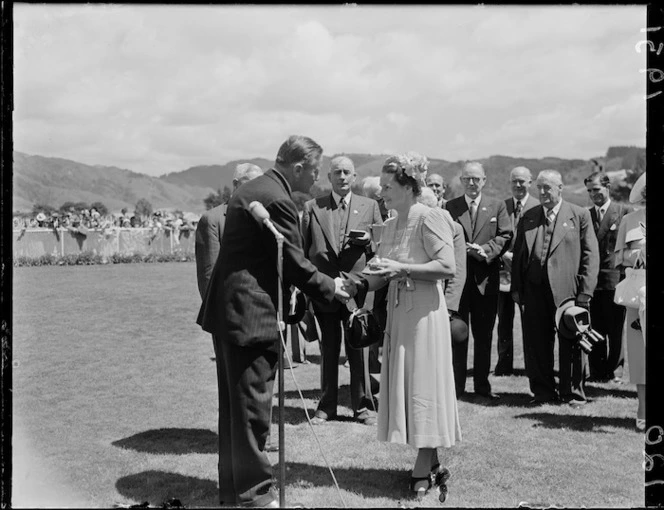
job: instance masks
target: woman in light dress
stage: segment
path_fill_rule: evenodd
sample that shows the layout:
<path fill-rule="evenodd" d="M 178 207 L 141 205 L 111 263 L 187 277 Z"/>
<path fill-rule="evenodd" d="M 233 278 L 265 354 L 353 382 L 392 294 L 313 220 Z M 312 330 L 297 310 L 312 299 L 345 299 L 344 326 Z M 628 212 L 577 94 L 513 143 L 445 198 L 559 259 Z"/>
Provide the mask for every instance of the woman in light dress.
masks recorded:
<path fill-rule="evenodd" d="M 646 243 L 646 217 L 645 213 L 646 195 L 646 176 L 644 172 L 633 186 L 629 199 L 633 203 L 640 204 L 642 207 L 624 216 L 619 227 L 615 248 L 615 265 L 626 267 L 645 267 Z M 645 395 L 646 390 L 645 361 L 646 328 L 645 309 L 645 295 L 640 309 L 626 307 L 625 323 L 623 328 L 629 371 L 630 383 L 636 384 L 638 401 L 636 424 L 637 430 L 645 430 L 645 408 L 646 404 Z"/>
<path fill-rule="evenodd" d="M 453 373 L 450 327 L 442 280 L 454 277 L 455 264 L 451 218 L 438 208 L 432 208 L 417 202 L 426 176 L 426 158 L 410 153 L 402 156 L 391 156 L 384 163 L 380 180 L 382 196 L 387 207 L 397 214 L 385 222 L 377 255 L 367 266 L 369 291 L 389 284 L 386 328 L 384 338 L 377 426 L 379 440 L 412 445 L 418 450 L 411 476 L 410 488 L 420 495 L 431 488 L 432 473 L 439 472 L 438 447 L 452 447 L 461 437 Z"/>

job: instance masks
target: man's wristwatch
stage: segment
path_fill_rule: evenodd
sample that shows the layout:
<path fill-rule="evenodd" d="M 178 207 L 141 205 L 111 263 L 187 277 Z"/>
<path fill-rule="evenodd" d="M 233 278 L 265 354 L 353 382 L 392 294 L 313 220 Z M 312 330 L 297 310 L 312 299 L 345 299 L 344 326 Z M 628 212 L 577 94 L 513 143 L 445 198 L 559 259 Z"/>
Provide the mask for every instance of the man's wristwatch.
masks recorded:
<path fill-rule="evenodd" d="M 406 278 L 407 276 L 409 278 L 411 275 L 411 268 L 409 264 L 405 264 L 404 266 L 406 274 Z"/>

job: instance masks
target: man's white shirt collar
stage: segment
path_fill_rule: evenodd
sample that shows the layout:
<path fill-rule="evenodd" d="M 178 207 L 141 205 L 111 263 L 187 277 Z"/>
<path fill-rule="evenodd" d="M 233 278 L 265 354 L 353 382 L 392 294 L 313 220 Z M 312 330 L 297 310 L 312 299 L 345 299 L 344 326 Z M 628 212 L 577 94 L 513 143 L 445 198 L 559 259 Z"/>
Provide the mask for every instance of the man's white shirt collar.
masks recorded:
<path fill-rule="evenodd" d="M 521 209 L 522 211 L 525 207 L 525 205 L 529 197 L 529 193 L 525 193 L 527 194 L 521 199 L 520 200 L 513 197 L 513 204 L 515 209 L 518 202 L 522 203 L 521 204 Z"/>
<path fill-rule="evenodd" d="M 594 206 L 596 207 L 596 211 L 598 214 L 601 210 L 602 215 L 605 215 L 608 208 L 610 204 L 611 200 L 609 199 L 600 207 Z"/>
<path fill-rule="evenodd" d="M 554 212 L 554 217 L 556 217 L 561 207 L 563 201 L 561 200 L 552 208 L 553 214 Z M 548 216 L 548 209 L 544 214 Z"/>
<path fill-rule="evenodd" d="M 343 199 L 347 207 L 350 204 L 351 192 L 348 193 L 343 197 L 340 195 L 333 191 L 332 190 L 332 195 L 335 201 L 336 206 L 337 205 L 341 202 L 339 201 Z"/>
<path fill-rule="evenodd" d="M 465 199 L 468 206 L 469 208 L 470 206 L 471 201 L 474 201 L 476 205 L 479 205 L 481 198 L 481 192 L 477 197 L 473 199 L 468 196 L 469 195 L 464 194 Z"/>

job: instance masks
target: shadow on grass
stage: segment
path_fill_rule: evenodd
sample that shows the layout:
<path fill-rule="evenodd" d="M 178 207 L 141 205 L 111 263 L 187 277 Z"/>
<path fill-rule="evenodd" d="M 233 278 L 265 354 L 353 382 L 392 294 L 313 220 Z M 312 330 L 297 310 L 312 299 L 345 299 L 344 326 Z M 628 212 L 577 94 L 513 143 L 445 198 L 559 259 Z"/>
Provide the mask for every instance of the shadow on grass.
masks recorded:
<path fill-rule="evenodd" d="M 339 486 L 342 491 L 357 493 L 369 498 L 385 498 L 399 500 L 413 497 L 408 488 L 410 476 L 409 472 L 402 470 L 376 469 L 346 468 L 335 467 L 333 471 Z M 286 462 L 286 488 L 290 485 L 322 487 L 335 486 L 327 466 L 314 466 L 309 464 Z M 335 499 L 326 502 L 326 506 L 344 507 L 342 501 Z M 278 477 L 278 469 L 274 472 Z"/>
<path fill-rule="evenodd" d="M 585 385 L 585 392 L 587 396 L 592 397 L 605 397 L 603 396 L 621 398 L 637 398 L 636 388 L 633 384 L 631 389 L 623 388 L 607 387 L 604 385 L 601 386 L 597 385 L 603 383 L 590 383 Z"/>
<path fill-rule="evenodd" d="M 496 400 L 490 400 L 485 397 L 468 392 L 458 398 L 459 401 L 490 407 L 531 407 L 529 403 L 532 397 L 529 393 L 519 393 L 499 392 L 500 399 Z"/>
<path fill-rule="evenodd" d="M 155 454 L 175 454 L 208 453 L 214 454 L 218 453 L 218 436 L 215 432 L 205 429 L 165 428 L 145 431 L 111 443 L 115 446 L 126 449 Z"/>
<path fill-rule="evenodd" d="M 528 413 L 515 416 L 518 419 L 525 419 L 536 420 L 540 423 L 533 424 L 534 427 L 541 427 L 551 429 L 567 429 L 576 431 L 589 432 L 610 433 L 603 427 L 617 427 L 634 430 L 634 419 L 622 417 L 603 417 L 591 416 L 569 415 L 539 412 L 540 413 Z"/>
<path fill-rule="evenodd" d="M 305 399 L 310 399 L 316 401 L 320 400 L 321 392 L 319 389 L 306 389 L 302 390 L 302 394 Z M 300 396 L 298 390 L 288 390 L 284 392 L 284 399 L 296 399 L 300 402 Z M 276 387 L 275 389 L 275 397 L 277 394 Z"/>
<path fill-rule="evenodd" d="M 297 425 L 308 422 L 303 408 L 301 407 L 284 406 L 284 424 Z M 279 422 L 278 405 L 274 405 L 272 409 L 272 424 L 278 424 Z M 339 415 L 334 421 L 344 422 L 347 421 L 353 421 L 353 417 Z M 314 418 L 315 408 L 306 408 L 310 418 Z"/>
<path fill-rule="evenodd" d="M 174 498 L 179 499 L 186 508 L 205 507 L 219 507 L 219 499 L 218 484 L 213 481 L 162 471 L 146 471 L 120 478 L 116 483 L 116 489 L 122 496 L 140 503 L 147 501 L 151 507 L 161 507 L 164 502 Z"/>

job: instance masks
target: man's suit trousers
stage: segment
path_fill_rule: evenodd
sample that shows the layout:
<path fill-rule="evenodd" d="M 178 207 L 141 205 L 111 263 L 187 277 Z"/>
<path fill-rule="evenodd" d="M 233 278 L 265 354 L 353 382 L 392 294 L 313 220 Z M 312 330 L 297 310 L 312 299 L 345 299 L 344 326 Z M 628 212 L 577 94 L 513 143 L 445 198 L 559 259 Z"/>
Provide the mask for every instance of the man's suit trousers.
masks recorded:
<path fill-rule="evenodd" d="M 559 338 L 559 385 L 557 390 L 554 375 L 554 350 L 556 337 L 555 318 L 556 307 L 548 280 L 546 278 L 540 285 L 527 281 L 524 286 L 522 319 L 524 336 L 524 355 L 527 375 L 529 379 L 531 392 L 537 400 L 546 401 L 560 397 L 564 400 L 585 400 L 584 384 L 587 368 L 587 356 L 574 342 L 564 338 Z"/>
<path fill-rule="evenodd" d="M 608 336 L 608 345 L 597 345 L 588 356 L 590 377 L 598 379 L 613 379 L 617 368 L 624 365 L 623 332 L 625 313 L 625 307 L 615 304 L 613 300 L 616 291 L 601 289 L 594 292 L 590 305 L 591 324 L 593 329 L 603 336 Z"/>
<path fill-rule="evenodd" d="M 274 499 L 271 489 L 272 485 L 272 466 L 264 450 L 269 435 L 273 394 L 278 358 L 277 352 L 260 347 L 240 347 L 225 341 L 214 336 L 219 395 L 219 487 L 220 503 L 261 506 Z"/>
<path fill-rule="evenodd" d="M 341 350 L 342 330 L 342 322 L 350 316 L 347 307 L 343 306 L 336 312 L 326 313 L 316 309 L 316 314 L 321 330 L 321 383 L 322 395 L 317 409 L 324 412 L 331 417 L 337 416 L 339 359 Z M 373 409 L 371 403 L 367 397 L 367 390 L 364 379 L 363 351 L 354 349 L 345 341 L 344 346 L 350 369 L 350 393 L 352 410 L 356 414 L 366 408 Z"/>
<path fill-rule="evenodd" d="M 497 333 L 497 351 L 498 357 L 495 368 L 495 375 L 505 375 L 513 373 L 513 330 L 515 311 L 515 305 L 510 292 L 499 292 L 498 296 L 497 313 L 498 320 Z"/>
<path fill-rule="evenodd" d="M 485 394 L 491 391 L 490 383 L 488 378 L 490 370 L 492 337 L 497 311 L 497 294 L 482 295 L 473 282 L 467 282 L 462 295 L 459 306 L 459 314 L 466 324 L 470 324 L 474 345 L 473 369 L 474 391 L 479 394 Z M 462 395 L 465 391 L 465 386 L 467 373 L 468 339 L 462 343 L 453 343 L 453 365 L 457 396 Z"/>

